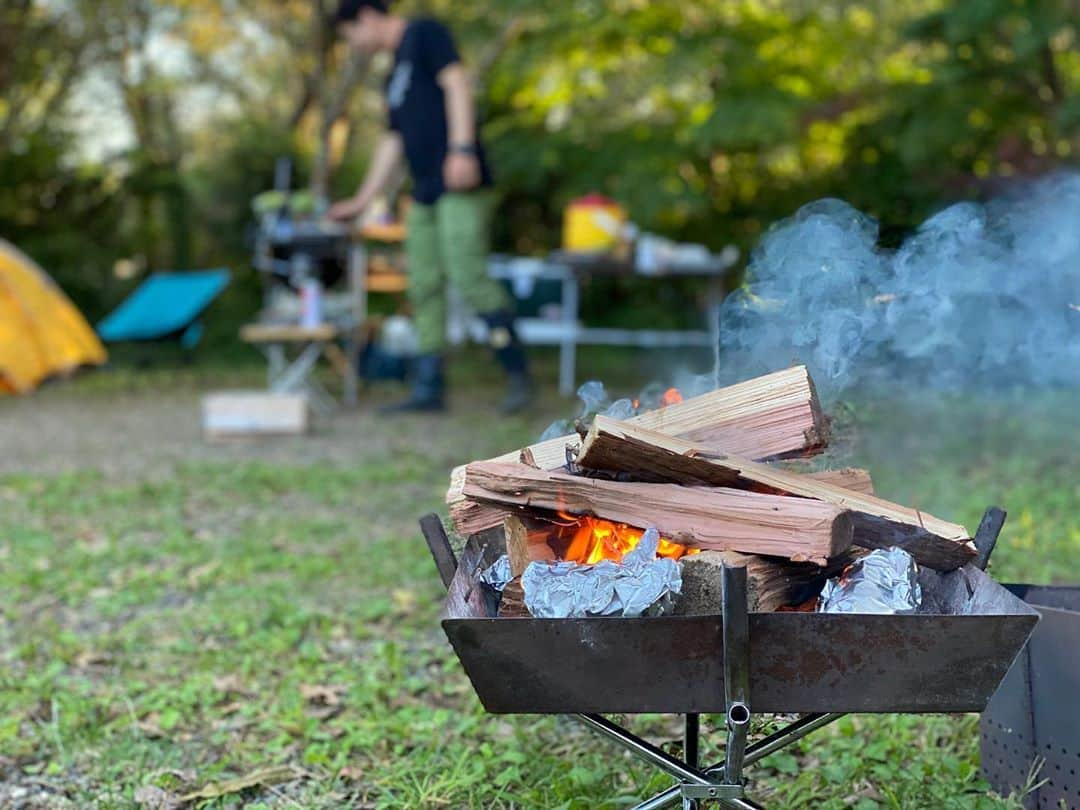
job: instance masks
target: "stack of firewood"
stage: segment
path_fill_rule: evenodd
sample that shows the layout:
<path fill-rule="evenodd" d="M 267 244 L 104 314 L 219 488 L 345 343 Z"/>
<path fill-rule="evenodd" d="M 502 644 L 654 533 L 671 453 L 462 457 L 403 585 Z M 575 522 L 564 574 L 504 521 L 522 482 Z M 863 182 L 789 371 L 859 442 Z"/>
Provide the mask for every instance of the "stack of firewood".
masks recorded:
<path fill-rule="evenodd" d="M 462 537 L 503 526 L 514 575 L 532 560 L 552 559 L 551 527 L 575 516 L 589 516 L 634 527 L 655 527 L 666 540 L 711 553 L 685 558 L 684 572 L 711 567 L 725 560 L 747 565 L 753 610 L 772 610 L 801 599 L 807 584 L 819 583 L 866 550 L 898 546 L 909 552 L 919 564 L 945 572 L 973 560 L 976 551 L 966 528 L 874 496 L 869 472 L 851 469 L 799 473 L 788 462 L 820 453 L 828 445 L 828 426 L 806 368 L 799 366 L 721 389 L 622 421 L 598 415 L 586 433 L 557 438 L 493 459 L 474 462 L 454 470 L 447 498 L 454 527 Z M 709 593 L 708 580 L 689 589 Z"/>

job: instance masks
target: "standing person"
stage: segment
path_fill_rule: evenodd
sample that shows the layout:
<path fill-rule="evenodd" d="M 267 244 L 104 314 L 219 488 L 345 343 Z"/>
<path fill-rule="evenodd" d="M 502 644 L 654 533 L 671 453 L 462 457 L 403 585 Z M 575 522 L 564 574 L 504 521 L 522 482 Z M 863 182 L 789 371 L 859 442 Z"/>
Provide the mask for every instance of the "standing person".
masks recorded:
<path fill-rule="evenodd" d="M 488 325 L 490 345 L 510 380 L 503 410 L 516 411 L 529 404 L 532 388 L 523 347 L 516 332 L 510 299 L 502 286 L 488 277 L 489 229 L 493 204 L 492 179 L 478 135 L 474 100 L 470 81 L 447 27 L 432 18 L 409 19 L 389 12 L 389 0 L 341 0 L 337 15 L 339 30 L 353 48 L 370 55 L 382 51 L 394 53 L 394 66 L 385 88 L 390 127 L 378 142 L 366 178 L 354 196 L 332 205 L 328 215 L 338 220 L 353 220 L 381 192 L 404 155 L 412 174 L 414 202 L 407 216 L 406 256 L 410 278 L 410 297 L 421 351 L 413 366 L 411 396 L 388 411 L 432 411 L 445 409 L 444 351 L 445 347 L 447 284 L 452 284 Z"/>

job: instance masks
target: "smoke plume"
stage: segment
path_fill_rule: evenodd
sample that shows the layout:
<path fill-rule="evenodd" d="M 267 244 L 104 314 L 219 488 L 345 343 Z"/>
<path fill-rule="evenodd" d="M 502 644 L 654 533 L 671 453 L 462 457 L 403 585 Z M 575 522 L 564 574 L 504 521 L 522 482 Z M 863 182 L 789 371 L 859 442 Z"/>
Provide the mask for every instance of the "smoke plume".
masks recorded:
<path fill-rule="evenodd" d="M 895 251 L 878 246 L 878 222 L 842 201 L 830 198 L 809 204 L 771 228 L 751 257 L 747 285 L 726 300 L 721 321 L 721 381 L 728 382 L 802 361 L 826 395 L 893 382 L 948 391 L 1018 387 L 1062 387 L 1080 384 L 1080 174 L 1061 172 L 987 204 L 958 203 L 931 217 Z"/>

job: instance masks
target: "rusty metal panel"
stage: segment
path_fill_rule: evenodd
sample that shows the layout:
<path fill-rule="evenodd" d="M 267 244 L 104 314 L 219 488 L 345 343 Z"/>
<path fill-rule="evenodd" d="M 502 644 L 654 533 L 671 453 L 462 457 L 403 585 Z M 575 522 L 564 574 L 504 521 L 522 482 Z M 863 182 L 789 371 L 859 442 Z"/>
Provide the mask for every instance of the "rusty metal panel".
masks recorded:
<path fill-rule="evenodd" d="M 964 608 L 966 615 L 930 614 L 883 616 L 788 613 L 751 613 L 750 708 L 756 712 L 981 712 L 1038 620 L 1037 613 L 980 571 L 969 567 L 923 583 L 932 590 L 928 602 L 940 610 Z M 471 618 L 450 608 L 442 625 L 484 706 L 496 713 L 700 713 L 725 711 L 720 616 L 556 620 Z"/>

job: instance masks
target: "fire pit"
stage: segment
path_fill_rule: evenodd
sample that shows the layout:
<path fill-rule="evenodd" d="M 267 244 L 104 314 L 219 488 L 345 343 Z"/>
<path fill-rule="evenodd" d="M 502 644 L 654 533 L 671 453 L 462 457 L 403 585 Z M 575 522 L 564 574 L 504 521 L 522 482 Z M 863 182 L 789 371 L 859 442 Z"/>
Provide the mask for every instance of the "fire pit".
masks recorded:
<path fill-rule="evenodd" d="M 442 626 L 484 707 L 492 713 L 567 713 L 676 778 L 678 784 L 638 808 L 656 808 L 714 799 L 729 807 L 755 807 L 745 796 L 741 768 L 850 712 L 981 712 L 1039 619 L 1037 612 L 983 573 L 1004 519 L 1003 510 L 990 508 L 973 538 L 963 526 L 875 497 L 869 473 L 859 470 L 805 471 L 766 462 L 818 453 L 828 442 L 828 426 L 805 368 L 797 367 L 642 413 L 598 414 L 575 433 L 455 470 L 448 495 L 452 522 L 466 541 L 459 564 L 439 519 L 431 514 L 420 523 L 448 592 Z M 686 716 L 683 759 L 675 758 L 603 717 L 608 713 L 678 713 Z M 699 713 L 723 713 L 728 729 L 725 763 L 699 767 Z M 804 715 L 786 728 L 748 748 L 747 733 L 752 711 Z"/>
<path fill-rule="evenodd" d="M 639 808 L 660 808 L 682 800 L 718 799 L 734 807 L 753 807 L 743 798 L 737 749 L 744 746 L 750 712 L 806 713 L 797 723 L 746 749 L 742 762 L 748 765 L 850 712 L 981 712 L 1039 619 L 1036 612 L 973 565 L 945 574 L 924 570 L 921 582 L 934 611 L 912 615 L 844 615 L 800 612 L 748 613 L 745 569 L 725 567 L 723 603 L 720 615 L 567 619 L 494 618 L 478 580 L 479 574 L 505 550 L 498 531 L 471 537 L 458 563 L 436 515 L 422 521 L 424 534 L 449 591 L 442 625 L 484 707 L 492 713 L 568 713 L 674 776 L 681 784 Z M 605 713 L 675 713 L 687 715 L 686 760 L 678 760 L 599 715 Z M 699 713 L 724 713 L 729 722 L 729 763 L 701 770 L 696 761 Z M 991 549 L 997 533 L 976 537 L 980 549 Z"/>

